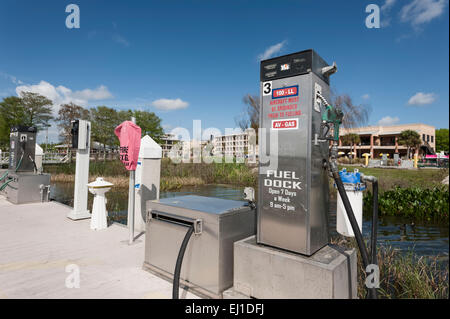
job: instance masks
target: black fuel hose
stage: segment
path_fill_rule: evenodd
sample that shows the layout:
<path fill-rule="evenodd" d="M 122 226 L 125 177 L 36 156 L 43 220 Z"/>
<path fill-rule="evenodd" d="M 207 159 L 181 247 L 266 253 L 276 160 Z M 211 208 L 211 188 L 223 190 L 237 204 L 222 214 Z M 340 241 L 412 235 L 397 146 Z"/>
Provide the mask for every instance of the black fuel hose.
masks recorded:
<path fill-rule="evenodd" d="M 377 240 L 378 218 L 378 181 L 375 177 L 371 176 L 364 176 L 363 179 L 372 183 L 373 199 L 373 208 L 371 238 L 371 263 L 378 266 L 377 257 Z M 376 288 L 372 288 L 370 291 L 372 295 L 372 298 L 377 298 L 377 292 Z"/>
<path fill-rule="evenodd" d="M 34 166 L 34 168 L 37 174 L 38 172 L 37 166 L 34 159 L 33 159 L 30 155 L 28 156 L 29 158 L 32 162 Z"/>
<path fill-rule="evenodd" d="M 24 153 L 23 151 L 20 159 L 15 169 L 15 172 L 17 172 L 21 165 L 23 160 L 24 154 Z"/>
<path fill-rule="evenodd" d="M 184 238 L 179 251 L 175 267 L 174 273 L 173 284 L 173 288 L 172 299 L 179 299 L 179 285 L 182 263 L 187 246 L 188 242 L 189 242 L 190 238 L 194 232 L 194 225 L 190 225 L 188 230 Z"/>
<path fill-rule="evenodd" d="M 369 259 L 368 252 L 356 219 L 353 212 L 351 205 L 346 192 L 338 171 L 332 171 L 332 176 L 335 181 L 337 188 L 342 200 L 344 206 L 353 231 L 355 236 L 362 259 L 364 269 L 366 270 L 369 263 Z M 376 298 L 373 293 L 374 289 L 369 289 L 369 296 L 372 298 Z"/>
<path fill-rule="evenodd" d="M 377 264 L 377 251 L 376 247 L 377 239 L 378 214 L 378 182 L 374 180 L 373 185 L 373 206 L 372 227 L 372 231 L 371 246 L 372 264 Z"/>

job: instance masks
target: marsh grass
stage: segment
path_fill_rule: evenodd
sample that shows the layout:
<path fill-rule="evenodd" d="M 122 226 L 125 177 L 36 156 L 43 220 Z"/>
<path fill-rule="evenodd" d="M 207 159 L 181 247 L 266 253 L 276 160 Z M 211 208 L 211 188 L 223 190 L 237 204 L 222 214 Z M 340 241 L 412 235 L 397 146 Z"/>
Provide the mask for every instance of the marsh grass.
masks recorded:
<path fill-rule="evenodd" d="M 163 177 L 169 176 L 174 177 L 197 177 L 203 180 L 205 184 L 224 184 L 256 187 L 257 181 L 257 174 L 253 168 L 243 163 L 214 163 L 208 164 L 204 163 L 176 164 L 167 159 L 162 160 L 161 175 Z"/>
<path fill-rule="evenodd" d="M 160 191 L 177 190 L 184 186 L 196 186 L 205 185 L 204 181 L 200 178 L 196 177 L 161 177 L 160 184 Z M 127 189 L 129 186 L 129 178 L 127 175 L 123 176 L 108 176 L 102 175 L 107 181 L 113 184 L 115 188 L 122 188 Z M 75 179 L 75 175 L 68 175 L 59 173 L 61 174 L 54 174 L 50 177 L 52 182 L 73 183 Z M 95 179 L 100 175 L 89 176 L 89 182 L 95 181 Z"/>
<path fill-rule="evenodd" d="M 254 167 L 250 167 L 243 163 L 213 163 L 209 164 L 203 163 L 177 164 L 172 162 L 168 159 L 162 159 L 161 164 L 161 191 L 171 190 L 175 190 L 185 186 L 197 186 L 207 184 L 225 184 L 239 186 L 249 186 L 256 187 L 257 181 L 257 174 Z M 92 162 L 90 165 L 90 177 L 89 181 L 93 181 L 97 176 L 102 176 L 117 187 L 128 187 L 129 179 L 129 174 L 120 161 L 108 161 L 106 162 Z M 73 162 L 72 164 L 46 165 L 45 171 L 52 174 L 51 178 L 53 182 L 74 182 L 75 166 Z"/>
<path fill-rule="evenodd" d="M 448 261 L 440 261 L 440 256 L 417 256 L 411 251 L 403 253 L 388 246 L 378 246 L 377 256 L 378 264 L 380 268 L 380 287 L 378 291 L 379 298 L 392 299 L 449 299 L 449 266 Z M 360 254 L 356 242 L 353 238 L 349 239 L 340 236 L 332 239 L 332 243 L 337 245 L 356 249 L 358 257 L 358 298 L 366 298 L 365 275 Z"/>

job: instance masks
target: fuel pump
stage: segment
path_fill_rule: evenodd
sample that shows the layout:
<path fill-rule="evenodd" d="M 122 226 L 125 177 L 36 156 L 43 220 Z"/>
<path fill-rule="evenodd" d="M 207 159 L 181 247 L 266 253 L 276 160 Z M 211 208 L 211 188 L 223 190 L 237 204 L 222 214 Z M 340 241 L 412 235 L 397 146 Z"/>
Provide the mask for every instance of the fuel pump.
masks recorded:
<path fill-rule="evenodd" d="M 370 263 L 367 249 L 338 169 L 337 161 L 339 130 L 344 115 L 341 109 L 332 106 L 328 101 L 330 95 L 329 77 L 337 71 L 336 63 L 329 65 L 312 49 L 261 61 L 261 93 L 260 126 L 263 130 L 260 136 L 260 140 L 272 141 L 277 136 L 275 147 L 270 147 L 270 155 L 264 154 L 268 159 L 265 163 L 260 156 L 259 175 L 259 187 L 257 225 L 257 243 L 297 253 L 308 257 L 313 255 L 329 243 L 328 217 L 329 201 L 328 176 L 334 179 L 359 249 L 365 270 Z M 376 263 L 376 236 L 377 214 L 374 210 L 372 237 L 372 263 Z M 372 182 L 375 196 L 378 190 L 376 177 L 360 175 L 361 183 Z M 376 297 L 376 292 L 373 288 L 369 293 L 371 297 Z M 374 202 L 374 209 L 378 204 Z"/>
<path fill-rule="evenodd" d="M 318 92 L 325 97 L 330 96 L 329 77 L 336 69 L 336 65 L 330 66 L 313 49 L 299 52 L 267 60 L 261 61 L 261 96 L 260 125 L 262 129 L 259 140 L 271 144 L 269 154 L 266 162 L 260 154 L 258 198 L 257 233 L 257 243 L 275 247 L 308 256 L 312 255 L 329 243 L 328 217 L 329 201 L 328 174 L 325 166 L 328 148 L 327 143 L 320 143 L 320 136 L 322 128 L 321 100 L 313 93 Z M 329 117 L 333 117 L 333 109 L 328 109 Z M 276 136 L 278 141 L 274 146 Z"/>
<path fill-rule="evenodd" d="M 48 200 L 49 196 L 50 180 L 50 175 L 39 172 L 36 165 L 35 160 L 36 137 L 37 131 L 36 127 L 24 126 L 13 126 L 10 130 L 10 152 L 8 169 L 0 178 L 0 191 L 5 193 L 7 199 L 11 202 L 17 204 L 31 202 Z"/>

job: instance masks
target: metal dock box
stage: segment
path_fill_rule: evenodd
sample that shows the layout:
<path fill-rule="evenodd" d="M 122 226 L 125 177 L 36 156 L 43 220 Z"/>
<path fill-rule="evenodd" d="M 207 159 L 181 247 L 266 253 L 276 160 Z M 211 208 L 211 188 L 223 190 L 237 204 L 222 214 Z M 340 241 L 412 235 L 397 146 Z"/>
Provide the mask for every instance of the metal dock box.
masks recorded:
<path fill-rule="evenodd" d="M 162 199 L 158 201 L 147 201 L 146 206 L 147 217 L 146 224 L 145 255 L 144 268 L 168 279 L 172 279 L 179 250 L 189 226 L 196 222 L 196 231 L 192 236 L 188 244 L 184 257 L 181 270 L 180 282 L 195 292 L 208 297 L 221 298 L 222 292 L 233 285 L 233 243 L 237 241 L 255 234 L 256 226 L 256 212 L 244 201 L 238 201 L 207 197 L 189 195 Z"/>
<path fill-rule="evenodd" d="M 13 179 L 4 190 L 7 200 L 15 204 L 19 204 L 35 202 L 46 201 L 48 200 L 48 194 L 49 190 L 48 187 L 50 184 L 50 174 L 35 174 L 31 172 L 20 172 L 14 173 L 10 172 L 7 179 Z"/>

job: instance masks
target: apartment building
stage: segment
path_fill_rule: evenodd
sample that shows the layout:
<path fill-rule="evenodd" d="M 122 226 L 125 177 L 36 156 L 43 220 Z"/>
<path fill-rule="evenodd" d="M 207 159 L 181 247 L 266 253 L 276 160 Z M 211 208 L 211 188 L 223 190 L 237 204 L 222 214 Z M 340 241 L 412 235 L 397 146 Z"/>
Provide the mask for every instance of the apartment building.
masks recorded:
<path fill-rule="evenodd" d="M 179 148 L 177 151 L 180 157 L 182 154 L 183 144 L 179 139 L 178 140 L 174 134 L 164 134 L 161 138 L 161 143 L 160 145 L 162 149 L 162 157 L 165 158 L 169 157 L 170 152 L 174 146 L 174 145 L 179 144 Z"/>
<path fill-rule="evenodd" d="M 231 134 L 227 135 L 223 135 L 214 137 L 214 154 L 221 154 L 227 157 L 232 157 L 249 155 L 257 154 L 257 145 L 255 145 L 256 137 L 252 129 L 248 129 L 243 132 L 238 132 Z"/>

